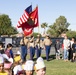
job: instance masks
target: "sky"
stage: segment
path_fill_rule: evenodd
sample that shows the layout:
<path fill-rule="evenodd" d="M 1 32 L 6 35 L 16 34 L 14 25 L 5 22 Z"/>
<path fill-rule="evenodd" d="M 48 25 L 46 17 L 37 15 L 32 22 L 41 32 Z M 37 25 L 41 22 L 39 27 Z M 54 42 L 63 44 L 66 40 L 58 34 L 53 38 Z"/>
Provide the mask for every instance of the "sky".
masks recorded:
<path fill-rule="evenodd" d="M 70 24 L 69 29 L 74 30 L 75 30 L 76 20 L 76 8 L 75 10 L 76 6 L 76 0 L 0 0 L 0 14 L 5 14 L 9 15 L 10 20 L 11 18 L 12 26 L 16 27 L 17 25 L 17 23 L 19 19 L 23 13 L 26 8 L 30 5 L 32 4 L 32 8 L 34 9 L 38 4 L 38 8 L 39 20 L 39 25 L 45 22 L 49 24 L 47 25 L 52 25 L 59 16 L 65 16 L 65 17 Z M 34 32 L 38 32 L 38 27 L 34 29 Z M 41 27 L 39 31 L 41 34 L 43 31 L 43 30 Z M 17 29 L 19 30 L 17 31 L 22 32 L 22 29 L 20 28 Z"/>

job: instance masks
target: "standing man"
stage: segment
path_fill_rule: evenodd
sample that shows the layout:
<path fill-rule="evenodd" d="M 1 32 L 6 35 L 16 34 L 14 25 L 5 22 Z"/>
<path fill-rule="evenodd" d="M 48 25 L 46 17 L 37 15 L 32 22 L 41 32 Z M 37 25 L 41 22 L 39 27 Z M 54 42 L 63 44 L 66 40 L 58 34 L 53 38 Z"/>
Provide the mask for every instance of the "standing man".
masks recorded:
<path fill-rule="evenodd" d="M 20 43 L 21 47 L 21 55 L 22 61 L 25 61 L 26 60 L 27 52 L 27 48 L 29 40 L 28 40 L 26 36 L 25 36 L 21 39 Z"/>
<path fill-rule="evenodd" d="M 65 36 L 63 41 L 64 47 L 64 61 L 68 61 L 68 59 L 69 51 L 68 51 L 70 48 L 70 41 L 67 36 Z"/>
<path fill-rule="evenodd" d="M 46 60 L 49 61 L 49 57 L 51 46 L 52 42 L 49 36 L 47 34 L 44 40 L 44 48 L 46 51 Z"/>
<path fill-rule="evenodd" d="M 29 40 L 29 46 L 30 54 L 30 58 L 32 61 L 35 54 L 35 44 L 34 37 L 33 34 Z"/>
<path fill-rule="evenodd" d="M 36 54 L 37 58 L 41 56 L 41 43 L 42 41 L 40 39 L 40 35 L 38 33 L 37 38 L 35 43 L 36 45 Z"/>

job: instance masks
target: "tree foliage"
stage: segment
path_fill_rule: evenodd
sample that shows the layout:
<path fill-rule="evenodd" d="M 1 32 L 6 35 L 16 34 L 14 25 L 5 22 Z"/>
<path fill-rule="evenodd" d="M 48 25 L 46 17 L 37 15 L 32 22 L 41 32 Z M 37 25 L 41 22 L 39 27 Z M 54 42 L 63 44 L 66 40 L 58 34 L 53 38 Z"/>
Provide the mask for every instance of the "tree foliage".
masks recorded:
<path fill-rule="evenodd" d="M 76 31 L 74 31 L 68 30 L 66 33 L 66 34 L 69 38 L 76 37 Z"/>
<path fill-rule="evenodd" d="M 33 34 L 35 38 L 36 36 L 37 38 L 38 33 L 41 37 L 41 34 L 39 33 L 34 32 Z"/>
<path fill-rule="evenodd" d="M 15 27 L 12 26 L 11 20 L 8 15 L 4 14 L 0 15 L 0 35 L 10 35 L 18 33 Z"/>
<path fill-rule="evenodd" d="M 49 28 L 47 32 L 48 33 L 52 36 L 54 37 L 58 37 L 63 33 L 68 31 L 68 28 L 70 24 L 68 23 L 66 18 L 63 16 L 59 16 L 61 17 L 57 18 L 54 24 L 49 26 Z"/>

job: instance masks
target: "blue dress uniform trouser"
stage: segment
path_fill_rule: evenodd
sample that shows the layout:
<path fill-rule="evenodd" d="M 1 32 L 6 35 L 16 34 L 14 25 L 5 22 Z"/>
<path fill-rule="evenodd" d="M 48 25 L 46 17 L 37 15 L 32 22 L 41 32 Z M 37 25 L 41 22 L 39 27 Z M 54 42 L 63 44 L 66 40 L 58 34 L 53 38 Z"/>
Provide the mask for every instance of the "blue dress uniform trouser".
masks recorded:
<path fill-rule="evenodd" d="M 41 48 L 38 48 L 38 46 L 36 46 L 36 56 L 37 58 L 41 56 Z"/>
<path fill-rule="evenodd" d="M 49 57 L 51 46 L 49 46 L 45 45 L 46 51 L 46 60 L 49 60 Z"/>
<path fill-rule="evenodd" d="M 35 54 L 35 48 L 34 47 L 30 47 L 30 58 L 32 61 Z"/>
<path fill-rule="evenodd" d="M 25 46 L 21 46 L 21 57 L 24 62 L 26 60 L 27 52 L 27 45 L 23 45 Z"/>

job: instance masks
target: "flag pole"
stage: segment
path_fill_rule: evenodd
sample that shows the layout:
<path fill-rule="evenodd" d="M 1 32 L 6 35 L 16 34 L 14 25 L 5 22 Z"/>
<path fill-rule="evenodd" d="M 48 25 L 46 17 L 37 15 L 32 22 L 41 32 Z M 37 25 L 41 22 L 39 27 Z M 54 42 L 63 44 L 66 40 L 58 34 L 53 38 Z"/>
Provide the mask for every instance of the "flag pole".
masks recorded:
<path fill-rule="evenodd" d="M 40 26 L 38 26 L 38 32 L 40 35 Z"/>
<path fill-rule="evenodd" d="M 40 25 L 38 25 L 38 34 L 40 34 Z M 39 22 L 39 15 L 38 17 L 38 22 Z M 38 8 L 38 3 L 37 6 Z M 39 24 L 39 23 L 38 23 L 38 24 Z"/>
<path fill-rule="evenodd" d="M 34 35 L 34 27 L 33 30 L 32 35 Z M 31 4 L 32 6 L 32 1 Z M 32 10 L 33 12 L 33 9 Z"/>

